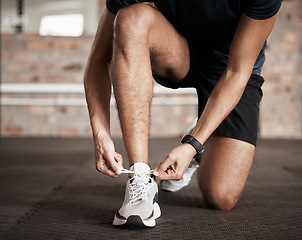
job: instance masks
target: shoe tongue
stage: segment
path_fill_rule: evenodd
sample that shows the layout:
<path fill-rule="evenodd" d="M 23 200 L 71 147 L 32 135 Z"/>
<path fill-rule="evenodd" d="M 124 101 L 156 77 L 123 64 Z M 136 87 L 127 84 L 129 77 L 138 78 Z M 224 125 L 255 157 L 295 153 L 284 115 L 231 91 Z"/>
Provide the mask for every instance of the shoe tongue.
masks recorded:
<path fill-rule="evenodd" d="M 146 172 L 150 171 L 150 166 L 147 164 L 143 162 L 137 162 L 139 163 L 134 163 L 130 168 L 131 171 L 134 171 L 138 173 L 142 172 Z"/>

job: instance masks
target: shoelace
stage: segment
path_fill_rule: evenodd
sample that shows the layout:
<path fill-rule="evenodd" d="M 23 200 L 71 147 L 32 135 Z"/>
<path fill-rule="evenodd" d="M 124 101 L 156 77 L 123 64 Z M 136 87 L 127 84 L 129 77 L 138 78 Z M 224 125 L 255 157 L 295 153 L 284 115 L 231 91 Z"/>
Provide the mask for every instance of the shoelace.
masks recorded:
<path fill-rule="evenodd" d="M 133 175 L 130 179 L 129 189 L 130 191 L 129 196 L 130 200 L 130 204 L 138 203 L 146 199 L 148 195 L 149 190 L 151 186 L 150 181 L 151 177 L 149 176 L 153 173 L 153 169 L 146 172 L 137 172 L 125 169 L 122 169 L 122 173 L 129 174 L 133 174 Z"/>

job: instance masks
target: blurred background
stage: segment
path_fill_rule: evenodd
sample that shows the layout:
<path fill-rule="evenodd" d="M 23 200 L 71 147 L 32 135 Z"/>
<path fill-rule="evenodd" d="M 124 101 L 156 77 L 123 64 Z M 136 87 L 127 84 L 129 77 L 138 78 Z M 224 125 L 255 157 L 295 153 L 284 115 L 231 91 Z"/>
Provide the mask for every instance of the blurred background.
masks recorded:
<path fill-rule="evenodd" d="M 87 59 L 97 26 L 100 14 L 105 4 L 105 0 L 1 0 L 1 137 L 21 136 L 80 137 L 90 137 L 91 133 L 83 86 L 83 76 Z M 261 138 L 279 138 L 302 139 L 302 0 L 286 0 L 283 4 L 273 32 L 269 38 L 266 56 L 267 60 L 262 74 L 266 81 L 263 87 L 264 97 L 262 101 L 259 131 Z M 194 120 L 197 114 L 197 102 L 195 90 L 191 89 L 171 90 L 155 84 L 154 98 L 152 108 L 151 137 L 175 137 L 183 134 L 186 126 Z M 118 138 L 121 134 L 114 99 L 112 99 L 111 109 L 112 135 Z"/>

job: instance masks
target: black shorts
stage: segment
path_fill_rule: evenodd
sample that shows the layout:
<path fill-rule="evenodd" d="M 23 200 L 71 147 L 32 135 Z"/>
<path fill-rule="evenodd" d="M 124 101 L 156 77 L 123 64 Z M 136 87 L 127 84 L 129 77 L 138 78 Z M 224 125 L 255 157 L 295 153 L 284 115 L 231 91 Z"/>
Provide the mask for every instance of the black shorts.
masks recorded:
<path fill-rule="evenodd" d="M 155 80 L 160 84 L 166 87 L 173 88 L 173 89 L 191 87 L 196 88 L 198 96 L 198 117 L 200 117 L 204 109 L 210 94 L 220 77 L 223 73 L 227 65 L 227 62 L 218 57 L 215 53 L 208 49 L 203 49 L 198 43 L 188 40 L 190 51 L 190 69 L 187 75 L 180 83 L 176 84 L 170 81 L 154 76 Z M 256 146 L 258 131 L 259 109 L 259 105 L 262 98 L 262 92 L 261 87 L 264 81 L 264 80 L 260 75 L 252 74 L 249 80 L 242 97 L 238 104 L 214 132 L 216 134 L 244 141 L 252 144 Z"/>

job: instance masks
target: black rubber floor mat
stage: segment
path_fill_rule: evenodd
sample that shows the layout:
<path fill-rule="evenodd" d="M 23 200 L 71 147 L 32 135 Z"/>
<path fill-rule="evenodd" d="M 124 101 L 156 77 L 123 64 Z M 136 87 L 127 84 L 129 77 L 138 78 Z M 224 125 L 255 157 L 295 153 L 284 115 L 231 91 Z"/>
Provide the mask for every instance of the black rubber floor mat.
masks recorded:
<path fill-rule="evenodd" d="M 113 227 L 112 223 L 114 215 L 121 205 L 123 200 L 126 178 L 125 174 L 115 179 L 105 176 L 95 171 L 92 156 L 82 161 L 78 159 L 74 164 L 70 163 L 70 171 L 58 173 L 57 178 L 61 177 L 60 181 L 52 180 L 56 184 L 15 222 L 10 228 L 3 231 L 1 239 L 302 239 L 302 182 L 299 177 L 283 169 L 282 159 L 274 159 L 268 158 L 265 162 L 262 158 L 261 151 L 263 147 L 265 154 L 268 149 L 264 142 L 258 146 L 259 150 L 256 155 L 255 161 L 245 189 L 236 207 L 230 211 L 217 211 L 206 208 L 195 177 L 188 187 L 176 193 L 159 192 L 159 203 L 162 210 L 162 215 L 157 221 L 156 227 L 151 229 L 121 229 Z M 165 139 L 150 143 L 163 146 L 166 140 L 170 146 L 176 143 L 176 139 Z M 301 166 L 298 159 L 291 159 L 292 163 Z M 153 159 L 151 151 L 151 159 L 155 164 L 162 159 Z M 35 181 L 28 176 L 24 181 Z M 65 179 L 62 173 L 70 175 Z M 53 163 L 49 159 L 49 168 Z M 156 155 L 166 154 L 157 152 Z M 38 175 L 37 181 L 42 177 Z M 57 174 L 53 174 L 54 179 Z M 5 211 L 1 208 L 1 212 Z"/>

